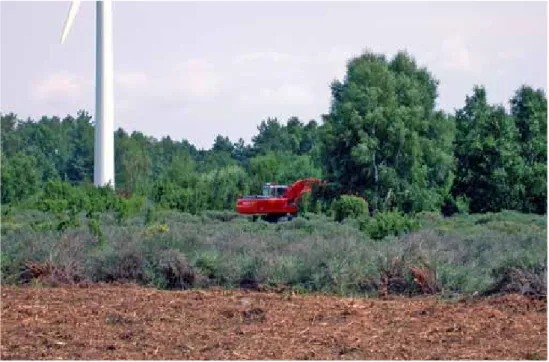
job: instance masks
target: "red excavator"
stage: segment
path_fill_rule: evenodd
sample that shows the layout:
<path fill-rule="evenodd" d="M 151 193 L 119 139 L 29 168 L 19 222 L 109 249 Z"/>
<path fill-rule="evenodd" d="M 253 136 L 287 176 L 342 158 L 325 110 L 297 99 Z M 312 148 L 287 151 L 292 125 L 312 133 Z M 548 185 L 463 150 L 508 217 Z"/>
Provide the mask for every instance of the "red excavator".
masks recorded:
<path fill-rule="evenodd" d="M 290 186 L 268 183 L 263 186 L 263 195 L 254 195 L 242 196 L 237 200 L 236 211 L 241 214 L 252 215 L 254 220 L 261 216 L 265 221 L 277 221 L 290 220 L 297 215 L 298 209 L 297 203 L 303 194 L 310 191 L 312 186 L 316 184 L 324 184 L 325 182 L 315 178 L 297 180 L 295 183 Z"/>

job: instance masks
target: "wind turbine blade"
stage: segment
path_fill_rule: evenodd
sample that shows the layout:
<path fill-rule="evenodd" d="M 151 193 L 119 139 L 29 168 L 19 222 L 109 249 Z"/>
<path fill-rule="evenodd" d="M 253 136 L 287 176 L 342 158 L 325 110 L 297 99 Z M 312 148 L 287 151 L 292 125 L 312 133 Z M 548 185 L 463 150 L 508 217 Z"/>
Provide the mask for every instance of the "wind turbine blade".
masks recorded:
<path fill-rule="evenodd" d="M 81 0 L 73 0 L 65 23 L 65 24 L 61 40 L 61 44 L 63 44 L 69 32 L 80 5 Z"/>

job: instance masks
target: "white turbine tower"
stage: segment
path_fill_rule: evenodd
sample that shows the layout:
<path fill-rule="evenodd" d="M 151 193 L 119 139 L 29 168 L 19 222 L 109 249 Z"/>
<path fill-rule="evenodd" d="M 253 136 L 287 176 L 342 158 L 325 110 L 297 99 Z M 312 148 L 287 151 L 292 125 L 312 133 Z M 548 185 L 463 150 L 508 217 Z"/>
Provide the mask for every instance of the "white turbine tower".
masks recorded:
<path fill-rule="evenodd" d="M 94 164 L 94 185 L 103 186 L 110 184 L 114 189 L 114 104 L 113 81 L 113 39 L 112 16 L 112 4 L 110 0 L 96 1 L 96 80 L 95 119 Z M 80 5 L 80 1 L 74 0 L 71 5 L 66 21 L 61 40 L 61 44 L 63 44 L 69 32 Z"/>

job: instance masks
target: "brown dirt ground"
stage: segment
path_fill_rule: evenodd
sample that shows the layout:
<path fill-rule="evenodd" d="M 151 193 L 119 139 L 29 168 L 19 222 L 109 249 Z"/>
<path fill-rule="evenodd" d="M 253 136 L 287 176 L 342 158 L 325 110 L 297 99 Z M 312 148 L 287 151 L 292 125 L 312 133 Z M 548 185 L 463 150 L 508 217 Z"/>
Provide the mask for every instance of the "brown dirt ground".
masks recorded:
<path fill-rule="evenodd" d="M 131 286 L 73 286 L 60 288 L 1 288 L 2 304 L 1 359 L 139 359 L 364 359 L 547 359 L 547 328 L 546 299 L 536 300 L 516 295 L 452 302 L 438 300 L 434 297 L 381 299 L 345 298 L 326 296 L 302 296 L 240 291 L 160 291 Z"/>

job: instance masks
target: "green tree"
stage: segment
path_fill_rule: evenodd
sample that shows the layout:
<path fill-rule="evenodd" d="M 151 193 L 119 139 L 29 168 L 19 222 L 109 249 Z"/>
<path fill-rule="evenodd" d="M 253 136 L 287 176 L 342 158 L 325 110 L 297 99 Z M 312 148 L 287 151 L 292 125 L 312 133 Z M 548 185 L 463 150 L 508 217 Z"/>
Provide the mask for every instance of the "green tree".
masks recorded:
<path fill-rule="evenodd" d="M 73 122 L 68 134 L 70 147 L 70 154 L 67 159 L 65 172 L 68 179 L 74 183 L 84 182 L 93 180 L 94 150 L 94 129 L 91 123 L 91 116 L 84 112 L 79 112 L 78 116 Z"/>
<path fill-rule="evenodd" d="M 121 134 L 117 137 L 118 145 L 118 149 L 116 161 L 119 171 L 117 174 L 117 188 L 131 193 L 138 192 L 143 193 L 141 186 L 146 184 L 151 172 L 151 162 L 148 150 L 148 144 Z"/>
<path fill-rule="evenodd" d="M 343 82 L 336 81 L 332 83 L 332 101 L 330 114 L 324 117 L 322 139 L 324 146 L 322 156 L 328 177 L 339 184 L 342 192 L 366 196 L 373 209 L 390 209 L 396 207 L 406 212 L 438 209 L 449 192 L 453 175 L 452 142 L 454 134 L 453 119 L 434 109 L 437 95 L 437 82 L 425 68 L 419 68 L 412 57 L 401 51 L 389 62 L 384 56 L 367 52 L 348 63 L 346 76 Z"/>
<path fill-rule="evenodd" d="M 40 168 L 35 157 L 27 155 L 21 152 L 17 153 L 8 159 L 2 152 L 1 179 L 1 199 L 2 203 L 16 203 L 23 200 L 27 197 L 35 194 L 40 190 L 41 182 Z"/>
<path fill-rule="evenodd" d="M 210 172 L 206 174 L 202 175 L 200 185 L 205 189 L 205 193 L 208 197 L 207 204 L 208 209 L 221 210 L 234 209 L 236 201 L 239 195 L 248 193 L 248 177 L 244 169 L 239 166 L 227 166 L 227 167 Z"/>
<path fill-rule="evenodd" d="M 247 167 L 247 165 L 249 160 L 253 155 L 253 151 L 250 145 L 246 145 L 243 139 L 241 137 L 236 144 L 235 142 L 232 153 L 232 158 L 236 161 L 243 167 Z"/>
<path fill-rule="evenodd" d="M 282 164 L 282 160 L 273 153 L 267 153 L 267 154 L 254 157 L 250 159 L 247 171 L 250 178 L 250 191 L 253 193 L 261 192 L 262 185 L 267 182 L 281 182 L 278 178 Z"/>
<path fill-rule="evenodd" d="M 258 127 L 258 134 L 252 138 L 253 146 L 258 152 L 264 154 L 271 151 L 277 150 L 281 150 L 285 148 L 285 143 L 283 127 L 279 121 L 275 118 L 269 118 L 265 121 L 262 121 Z"/>
<path fill-rule="evenodd" d="M 467 96 L 464 108 L 457 111 L 456 118 L 457 132 L 455 146 L 455 154 L 457 161 L 457 174 L 454 186 L 454 196 L 466 196 L 470 201 L 470 212 L 496 212 L 502 209 L 517 209 L 521 207 L 524 190 L 522 183 L 524 168 L 524 163 L 520 153 L 517 130 L 513 121 L 502 106 L 492 106 L 487 103 L 485 89 L 481 87 L 475 87 L 471 96 Z"/>
<path fill-rule="evenodd" d="M 2 146 L 2 152 L 8 157 L 15 153 L 18 148 L 20 147 L 19 142 L 19 138 L 17 134 L 17 128 L 20 121 L 14 113 L 10 113 L 5 115 L 0 113 L 0 134 Z"/>
<path fill-rule="evenodd" d="M 228 137 L 224 137 L 220 135 L 218 135 L 215 140 L 212 149 L 212 151 L 217 152 L 232 153 L 234 148 L 234 146 L 231 142 Z"/>
<path fill-rule="evenodd" d="M 525 189 L 525 193 L 523 211 L 530 212 L 536 212 L 542 214 L 546 213 L 547 205 L 547 193 L 546 189 L 547 179 L 547 99 L 544 91 L 540 89 L 536 90 L 526 86 L 522 86 L 516 91 L 514 97 L 510 100 L 511 108 L 511 114 L 514 120 L 518 133 L 518 137 L 520 144 L 521 154 L 524 160 L 525 168 L 523 177 Z"/>

